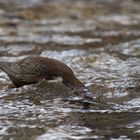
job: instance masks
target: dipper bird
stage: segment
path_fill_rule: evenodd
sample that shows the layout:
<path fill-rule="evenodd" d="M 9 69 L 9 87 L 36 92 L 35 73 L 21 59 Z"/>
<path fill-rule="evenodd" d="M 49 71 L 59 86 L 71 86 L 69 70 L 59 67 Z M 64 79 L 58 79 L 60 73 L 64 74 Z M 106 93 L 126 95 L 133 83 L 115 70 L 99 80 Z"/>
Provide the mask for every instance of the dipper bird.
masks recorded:
<path fill-rule="evenodd" d="M 37 83 L 43 79 L 47 80 L 51 80 L 57 77 L 62 77 L 62 83 L 67 87 L 77 91 L 81 93 L 84 99 L 91 100 L 93 100 L 93 96 L 92 95 L 87 88 L 88 87 L 85 87 L 83 83 L 75 77 L 74 72 L 65 64 L 55 59 L 48 58 L 44 57 L 37 56 L 33 56 L 24 59 L 17 62 L 8 62 L 0 61 L 0 69 L 4 71 L 9 77 L 10 79 L 16 87 L 20 87 L 26 85 L 33 84 Z"/>

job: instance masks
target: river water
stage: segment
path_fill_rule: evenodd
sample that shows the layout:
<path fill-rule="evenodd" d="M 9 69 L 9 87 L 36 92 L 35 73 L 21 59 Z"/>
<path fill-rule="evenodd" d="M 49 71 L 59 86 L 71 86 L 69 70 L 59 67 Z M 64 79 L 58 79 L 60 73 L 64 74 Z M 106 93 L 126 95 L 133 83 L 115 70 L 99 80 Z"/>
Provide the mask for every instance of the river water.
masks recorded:
<path fill-rule="evenodd" d="M 54 58 L 62 61 L 72 68 L 75 74 L 91 91 L 94 96 L 96 96 L 95 103 L 87 110 L 83 109 L 82 103 L 79 98 L 75 95 L 61 83 L 59 78 L 53 81 L 41 81 L 40 83 L 26 86 L 19 88 L 14 88 L 8 77 L 4 72 L 0 71 L 0 140 L 140 140 L 140 50 L 140 2 L 137 0 L 53 0 L 5 0 L 0 0 L 0 60 L 7 61 L 16 61 L 31 55 L 37 55 Z"/>

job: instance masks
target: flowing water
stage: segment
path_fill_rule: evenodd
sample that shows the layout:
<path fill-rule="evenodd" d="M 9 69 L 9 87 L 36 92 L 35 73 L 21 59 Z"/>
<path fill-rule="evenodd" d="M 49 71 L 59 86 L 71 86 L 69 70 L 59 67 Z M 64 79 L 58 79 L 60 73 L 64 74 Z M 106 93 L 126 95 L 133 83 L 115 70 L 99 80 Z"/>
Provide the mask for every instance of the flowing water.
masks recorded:
<path fill-rule="evenodd" d="M 91 91 L 96 98 L 95 103 L 92 104 L 90 109 L 85 110 L 82 103 L 79 98 L 75 95 L 61 83 L 61 79 L 57 79 L 53 81 L 41 81 L 40 83 L 26 86 L 19 88 L 14 87 L 8 77 L 4 72 L 0 71 L 0 140 L 140 140 L 140 2 L 137 0 L 52 0 L 0 0 L 0 60 L 7 61 L 16 61 L 31 55 L 37 55 L 54 58 L 60 60 L 68 65 L 72 68 L 76 75 Z"/>

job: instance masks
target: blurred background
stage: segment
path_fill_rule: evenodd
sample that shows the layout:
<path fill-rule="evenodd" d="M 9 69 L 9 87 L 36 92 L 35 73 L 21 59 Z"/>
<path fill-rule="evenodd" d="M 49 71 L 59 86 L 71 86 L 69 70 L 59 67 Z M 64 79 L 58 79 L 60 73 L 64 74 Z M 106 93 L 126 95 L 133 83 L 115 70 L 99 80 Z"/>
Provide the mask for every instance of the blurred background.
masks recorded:
<path fill-rule="evenodd" d="M 17 61 L 31 55 L 38 55 L 53 58 L 60 60 L 72 68 L 76 76 L 91 90 L 92 94 L 96 96 L 96 103 L 92 105 L 90 110 L 84 110 L 80 101 L 77 96 L 73 95 L 71 91 L 62 85 L 58 79 L 50 82 L 44 81 L 38 84 L 30 85 L 19 88 L 13 88 L 11 82 L 8 77 L 4 72 L 0 71 L 0 140 L 99 140 L 140 140 L 140 50 L 140 0 L 0 0 L 0 61 Z"/>

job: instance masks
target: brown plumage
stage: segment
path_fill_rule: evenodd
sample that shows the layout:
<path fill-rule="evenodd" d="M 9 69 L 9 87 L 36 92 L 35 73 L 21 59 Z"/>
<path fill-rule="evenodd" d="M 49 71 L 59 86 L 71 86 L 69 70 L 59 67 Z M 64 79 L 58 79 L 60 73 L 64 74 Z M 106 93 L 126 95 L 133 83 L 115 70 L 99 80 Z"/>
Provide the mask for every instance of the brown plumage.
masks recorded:
<path fill-rule="evenodd" d="M 32 56 L 34 57 L 29 57 L 17 62 L 6 62 L 0 61 L 0 69 L 2 69 L 9 77 L 13 83 L 16 87 L 20 87 L 24 85 L 27 85 L 37 83 L 43 79 L 49 80 L 53 79 L 57 77 L 62 77 L 62 81 L 64 85 L 70 88 L 78 91 L 82 93 L 83 97 L 87 99 L 92 99 L 92 96 L 82 82 L 77 79 L 74 74 L 72 70 L 65 64 L 59 61 L 54 59 L 37 56 Z"/>

